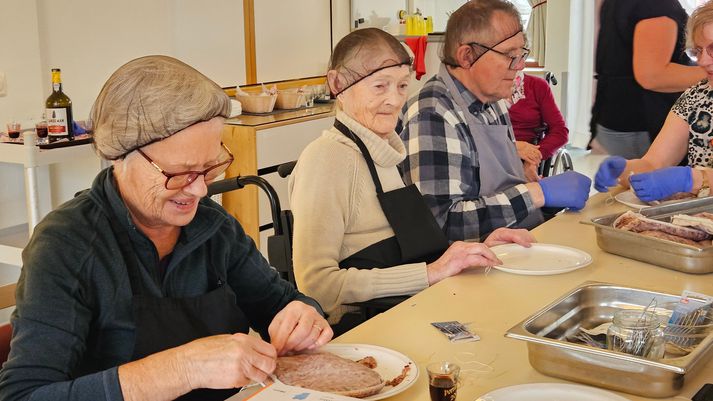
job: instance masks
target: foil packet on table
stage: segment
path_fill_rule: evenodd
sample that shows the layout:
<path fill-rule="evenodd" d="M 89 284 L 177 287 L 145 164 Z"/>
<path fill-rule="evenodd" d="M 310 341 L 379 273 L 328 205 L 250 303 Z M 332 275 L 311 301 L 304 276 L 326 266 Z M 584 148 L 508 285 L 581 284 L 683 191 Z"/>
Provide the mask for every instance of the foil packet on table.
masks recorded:
<path fill-rule="evenodd" d="M 477 341 L 481 338 L 476 334 L 472 332 L 463 324 L 457 321 L 447 321 L 445 322 L 432 322 L 431 325 L 438 329 L 442 333 L 452 342 L 465 341 Z"/>

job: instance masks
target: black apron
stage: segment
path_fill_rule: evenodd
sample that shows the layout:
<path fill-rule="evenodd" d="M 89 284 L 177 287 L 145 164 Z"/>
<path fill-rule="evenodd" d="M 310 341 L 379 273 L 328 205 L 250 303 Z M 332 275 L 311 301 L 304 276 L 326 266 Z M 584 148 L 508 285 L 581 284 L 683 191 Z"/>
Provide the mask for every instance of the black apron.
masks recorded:
<path fill-rule="evenodd" d="M 199 296 L 182 298 L 156 297 L 149 296 L 140 279 L 140 268 L 128 234 L 114 219 L 110 218 L 112 230 L 117 238 L 127 269 L 132 291 L 132 307 L 135 326 L 135 343 L 131 361 L 140 359 L 152 354 L 182 345 L 199 338 L 220 334 L 248 333 L 249 323 L 244 313 L 237 307 L 235 294 L 225 282 L 225 277 L 220 277 L 211 264 L 208 268 L 208 278 L 211 288 L 209 292 Z M 183 401 L 222 401 L 237 393 L 238 389 L 215 390 L 211 389 L 197 389 L 176 399 Z"/>
<path fill-rule="evenodd" d="M 418 189 L 414 184 L 386 192 L 384 192 L 371 155 L 362 140 L 337 119 L 333 126 L 358 146 L 366 162 L 376 188 L 377 197 L 385 216 L 394 232 L 394 236 L 375 243 L 349 256 L 339 263 L 340 268 L 354 267 L 359 268 L 386 268 L 403 264 L 422 262 L 430 263 L 439 258 L 448 247 L 448 241 Z"/>

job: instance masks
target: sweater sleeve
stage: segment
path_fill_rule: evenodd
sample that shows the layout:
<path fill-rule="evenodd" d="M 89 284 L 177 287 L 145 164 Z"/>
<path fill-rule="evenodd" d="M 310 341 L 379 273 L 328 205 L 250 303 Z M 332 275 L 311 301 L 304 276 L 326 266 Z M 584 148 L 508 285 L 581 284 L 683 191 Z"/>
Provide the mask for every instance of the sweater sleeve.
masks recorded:
<path fill-rule="evenodd" d="M 26 400 L 71 400 L 75 401 L 106 400 L 123 400 L 116 367 L 83 376 L 77 376 L 75 370 L 87 347 L 92 311 L 86 298 L 85 279 L 81 273 L 86 260 L 76 253 L 78 238 L 68 238 L 66 225 L 41 223 L 36 229 L 32 239 L 23 252 L 23 267 L 17 290 L 17 306 L 12 316 L 13 334 L 10 355 L 0 374 L 0 399 L 7 401 Z"/>
<path fill-rule="evenodd" d="M 299 288 L 308 295 L 317 299 L 329 315 L 345 303 L 358 302 L 380 297 L 413 294 L 427 287 L 426 263 L 409 264 L 384 268 L 362 269 L 351 268 L 343 269 L 339 267 L 340 256 L 347 224 L 353 212 L 352 198 L 355 192 L 361 190 L 355 183 L 357 168 L 356 158 L 362 156 L 347 147 L 334 142 L 334 146 L 320 146 L 315 142 L 304 150 L 290 179 L 290 203 L 294 218 L 294 234 L 293 257 L 296 280 Z"/>
<path fill-rule="evenodd" d="M 533 83 L 534 94 L 540 107 L 542 121 L 548 124 L 548 129 L 547 134 L 540 143 L 540 149 L 543 159 L 547 159 L 553 156 L 557 150 L 568 142 L 568 131 L 563 117 L 554 99 L 553 93 L 545 80 L 541 79 L 535 79 Z"/>

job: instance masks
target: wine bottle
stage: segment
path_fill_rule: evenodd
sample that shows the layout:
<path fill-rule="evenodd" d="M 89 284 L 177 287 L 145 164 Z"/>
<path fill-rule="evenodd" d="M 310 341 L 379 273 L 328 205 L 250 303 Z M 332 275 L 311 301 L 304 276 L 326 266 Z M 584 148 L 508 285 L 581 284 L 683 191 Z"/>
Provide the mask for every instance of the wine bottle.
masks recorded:
<path fill-rule="evenodd" d="M 52 71 L 52 85 L 53 91 L 46 101 L 46 116 L 49 142 L 54 142 L 64 138 L 74 140 L 73 118 L 72 111 L 72 103 L 69 97 L 62 91 L 61 74 L 61 70 L 55 67 Z"/>

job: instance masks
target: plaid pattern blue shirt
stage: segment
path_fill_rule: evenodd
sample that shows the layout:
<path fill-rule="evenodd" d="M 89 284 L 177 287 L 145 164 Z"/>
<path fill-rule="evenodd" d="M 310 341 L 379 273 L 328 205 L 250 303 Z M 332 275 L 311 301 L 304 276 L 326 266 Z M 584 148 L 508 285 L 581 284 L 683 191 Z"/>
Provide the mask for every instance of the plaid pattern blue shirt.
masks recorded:
<path fill-rule="evenodd" d="M 463 112 L 469 112 L 486 125 L 499 125 L 508 124 L 507 109 L 504 102 L 483 104 L 454 77 L 454 82 L 469 106 L 467 111 L 462 110 L 451 97 L 443 79 L 436 75 L 425 84 L 421 91 L 412 97 L 403 108 L 401 119 L 396 129 L 406 146 L 408 155 L 401 167 L 402 176 L 406 184 L 415 183 L 450 241 L 469 239 L 482 240 L 496 228 L 510 226 L 520 222 L 536 209 L 526 186 L 521 184 L 508 188 L 502 193 L 480 194 L 480 168 L 477 150 Z"/>

